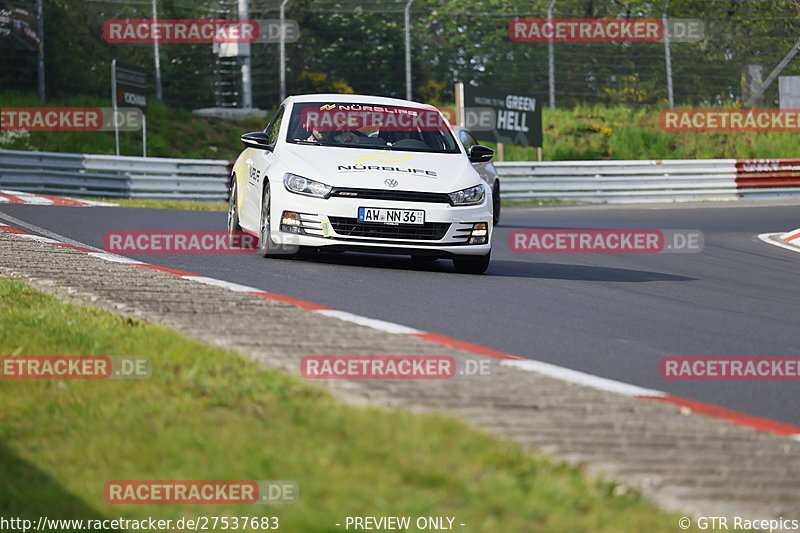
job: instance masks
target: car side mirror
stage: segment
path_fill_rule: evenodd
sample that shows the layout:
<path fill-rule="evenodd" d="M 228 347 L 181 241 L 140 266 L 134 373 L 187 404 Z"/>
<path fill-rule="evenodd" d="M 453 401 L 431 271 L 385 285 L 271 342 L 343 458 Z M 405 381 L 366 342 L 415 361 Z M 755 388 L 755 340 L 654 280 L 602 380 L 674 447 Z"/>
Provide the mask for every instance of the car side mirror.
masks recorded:
<path fill-rule="evenodd" d="M 269 143 L 269 138 L 267 133 L 259 131 L 255 132 L 246 133 L 241 136 L 241 140 L 246 147 L 250 148 L 266 150 L 271 150 L 273 147 Z"/>
<path fill-rule="evenodd" d="M 467 154 L 470 162 L 474 163 L 487 162 L 491 160 L 494 155 L 494 150 L 482 145 L 472 145 L 467 148 Z"/>

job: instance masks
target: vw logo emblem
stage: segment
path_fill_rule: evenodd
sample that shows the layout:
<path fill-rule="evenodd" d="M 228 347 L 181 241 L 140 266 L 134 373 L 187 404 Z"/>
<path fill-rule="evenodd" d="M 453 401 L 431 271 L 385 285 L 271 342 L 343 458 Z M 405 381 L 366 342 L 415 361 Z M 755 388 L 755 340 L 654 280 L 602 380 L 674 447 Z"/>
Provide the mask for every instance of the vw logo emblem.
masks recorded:
<path fill-rule="evenodd" d="M 394 188 L 398 186 L 398 181 L 390 178 L 383 181 L 389 187 Z"/>

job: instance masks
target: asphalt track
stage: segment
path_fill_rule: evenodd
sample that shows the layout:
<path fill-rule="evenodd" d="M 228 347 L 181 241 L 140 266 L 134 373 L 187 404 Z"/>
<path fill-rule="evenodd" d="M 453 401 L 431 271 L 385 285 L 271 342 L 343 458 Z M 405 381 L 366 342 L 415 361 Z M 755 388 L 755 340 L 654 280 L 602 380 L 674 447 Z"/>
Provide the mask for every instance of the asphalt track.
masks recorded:
<path fill-rule="evenodd" d="M 661 379 L 658 362 L 665 356 L 800 356 L 800 254 L 758 241 L 757 234 L 800 228 L 800 205 L 760 204 L 680 206 L 532 208 L 504 208 L 503 219 L 495 231 L 492 264 L 485 276 L 458 275 L 447 260 L 416 263 L 405 257 L 352 254 L 320 254 L 299 259 L 264 259 L 255 255 L 136 255 L 135 259 L 258 288 L 362 315 L 450 336 L 520 356 L 535 359 L 800 426 L 800 387 L 796 381 L 675 381 Z M 102 207 L 83 208 L 5 204 L 0 212 L 92 246 L 101 247 L 106 230 L 224 230 L 225 213 Z M 701 230 L 705 236 L 705 249 L 698 254 L 518 254 L 507 249 L 508 232 L 517 228 L 670 229 Z M 270 326 L 254 316 L 241 318 L 252 322 L 254 335 Z M 298 331 L 298 335 L 314 335 L 314 331 Z"/>

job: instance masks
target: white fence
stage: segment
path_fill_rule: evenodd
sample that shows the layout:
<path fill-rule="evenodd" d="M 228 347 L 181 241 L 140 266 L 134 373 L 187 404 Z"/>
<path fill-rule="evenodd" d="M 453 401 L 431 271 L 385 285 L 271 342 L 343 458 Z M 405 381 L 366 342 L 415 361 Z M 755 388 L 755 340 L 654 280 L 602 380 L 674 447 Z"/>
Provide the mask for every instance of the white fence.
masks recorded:
<path fill-rule="evenodd" d="M 229 162 L 225 160 L 211 160 L 156 158 L 0 150 L 0 188 L 27 192 L 114 198 L 183 199 L 214 201 L 224 201 L 227 197 L 227 181 L 229 174 Z"/>

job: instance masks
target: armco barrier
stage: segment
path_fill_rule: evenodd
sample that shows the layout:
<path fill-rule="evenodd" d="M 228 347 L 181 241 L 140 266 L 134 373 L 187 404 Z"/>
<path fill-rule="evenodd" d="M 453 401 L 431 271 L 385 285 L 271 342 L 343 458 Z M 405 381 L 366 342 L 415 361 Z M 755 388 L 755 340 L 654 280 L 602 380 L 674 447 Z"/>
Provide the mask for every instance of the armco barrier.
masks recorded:
<path fill-rule="evenodd" d="M 514 200 L 545 198 L 607 203 L 668 202 L 714 200 L 800 198 L 800 159 L 709 159 L 701 160 L 572 161 L 552 162 L 499 162 L 494 164 L 502 180 L 503 199 Z M 230 174 L 230 162 L 223 160 L 176 159 L 0 150 L 0 188 L 29 192 L 115 198 L 189 199 L 221 201 L 227 199 L 227 180 Z"/>
<path fill-rule="evenodd" d="M 686 201 L 791 198 L 800 198 L 800 159 L 760 159 L 746 160 L 724 159 L 700 160 L 573 161 L 551 162 L 499 162 L 494 164 L 502 180 L 503 198 L 511 200 L 542 199 L 558 199 L 605 203 L 676 202 Z"/>
<path fill-rule="evenodd" d="M 183 199 L 214 201 L 224 201 L 227 197 L 227 181 L 229 174 L 229 162 L 225 160 L 212 160 L 157 158 L 0 150 L 0 188 L 27 192 L 114 198 Z"/>
<path fill-rule="evenodd" d="M 768 199 L 790 197 L 800 197 L 800 159 L 754 159 L 737 161 L 736 166 L 737 173 L 736 185 L 740 195 L 745 198 L 761 198 Z"/>

